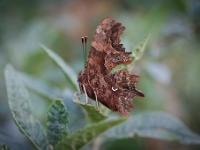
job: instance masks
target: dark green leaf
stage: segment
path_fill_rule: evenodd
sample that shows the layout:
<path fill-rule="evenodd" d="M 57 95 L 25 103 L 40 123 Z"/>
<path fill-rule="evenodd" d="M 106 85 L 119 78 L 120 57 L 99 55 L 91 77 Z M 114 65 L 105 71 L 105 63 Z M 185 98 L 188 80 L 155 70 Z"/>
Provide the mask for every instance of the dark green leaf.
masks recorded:
<path fill-rule="evenodd" d="M 155 138 L 174 141 L 178 141 L 182 143 L 189 144 L 200 144 L 200 136 L 193 132 L 189 129 L 179 120 L 173 116 L 166 113 L 160 112 L 148 112 L 140 114 L 133 116 L 130 117 L 128 121 L 110 130 L 105 134 L 107 137 L 118 138 L 126 138 L 133 137 L 136 135 L 143 137 Z"/>
<path fill-rule="evenodd" d="M 111 120 L 95 123 L 84 128 L 80 130 L 74 132 L 69 136 L 67 137 L 61 142 L 57 145 L 56 144 L 55 150 L 77 150 L 79 149 L 96 137 L 98 136 L 108 129 L 125 121 L 127 119 L 122 118 L 120 119 Z"/>
<path fill-rule="evenodd" d="M 71 84 L 74 90 L 77 91 L 78 89 L 77 79 L 77 75 L 72 68 L 65 63 L 63 59 L 51 50 L 45 46 L 43 45 L 41 45 L 41 47 L 48 55 L 60 68 L 63 72 L 66 77 Z"/>
<path fill-rule="evenodd" d="M 68 124 L 69 126 L 68 114 L 67 109 L 64 104 L 61 100 L 56 100 L 52 102 L 48 110 L 47 115 L 47 122 L 46 120 L 47 128 L 47 134 L 49 142 L 49 144 L 53 146 L 60 142 L 62 139 L 68 135 Z"/>
<path fill-rule="evenodd" d="M 83 107 L 86 111 L 88 116 L 92 122 L 98 122 L 106 119 L 107 117 L 100 112 L 97 108 L 90 104 L 86 104 L 82 102 L 83 100 L 84 98 L 85 100 L 85 94 L 75 93 L 74 96 L 73 101 Z"/>
<path fill-rule="evenodd" d="M 9 147 L 4 144 L 0 142 L 0 150 L 11 150 Z"/>
<path fill-rule="evenodd" d="M 32 109 L 30 101 L 30 97 L 28 92 L 23 84 L 19 74 L 14 70 L 12 66 L 8 65 L 6 68 L 5 73 L 6 83 L 7 87 L 8 101 L 9 106 L 14 120 L 20 130 L 34 145 L 37 149 L 45 149 L 47 143 L 46 138 L 46 134 L 44 128 L 36 118 L 35 119 L 32 113 Z"/>
<path fill-rule="evenodd" d="M 52 102 L 52 100 L 58 98 L 56 97 L 60 97 L 62 99 L 66 106 L 71 106 L 67 108 L 69 116 L 70 123 L 69 121 L 69 128 L 70 132 L 72 132 L 83 127 L 85 125 L 86 121 L 85 113 L 83 111 L 85 110 L 82 110 L 80 105 L 78 105 L 72 101 L 72 97 L 73 93 L 69 90 L 61 91 L 57 89 L 52 88 L 45 84 L 41 81 L 31 77 L 23 73 L 19 73 L 22 78 L 26 86 L 31 90 L 37 94 L 48 100 Z"/>

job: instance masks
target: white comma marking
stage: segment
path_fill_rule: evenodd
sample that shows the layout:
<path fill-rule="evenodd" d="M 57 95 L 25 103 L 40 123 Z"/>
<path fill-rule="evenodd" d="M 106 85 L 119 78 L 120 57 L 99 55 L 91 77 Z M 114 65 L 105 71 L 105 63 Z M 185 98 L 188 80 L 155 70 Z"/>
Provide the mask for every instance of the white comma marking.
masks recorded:
<path fill-rule="evenodd" d="M 117 91 L 119 89 L 117 88 L 112 87 L 113 92 L 114 91 Z"/>

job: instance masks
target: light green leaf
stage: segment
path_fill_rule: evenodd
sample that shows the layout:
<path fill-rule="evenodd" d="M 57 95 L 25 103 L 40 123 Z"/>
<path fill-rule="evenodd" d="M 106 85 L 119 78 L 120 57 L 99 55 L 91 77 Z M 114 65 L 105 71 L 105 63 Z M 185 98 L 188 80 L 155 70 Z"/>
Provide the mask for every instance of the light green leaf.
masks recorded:
<path fill-rule="evenodd" d="M 69 122 L 67 109 L 64 104 L 61 100 L 56 100 L 52 102 L 48 110 L 47 115 L 47 122 L 46 120 L 47 128 L 47 135 L 49 142 L 50 145 L 54 146 L 61 141 L 62 141 L 62 139 L 68 135 L 68 128 Z"/>
<path fill-rule="evenodd" d="M 146 46 L 150 37 L 150 34 L 144 38 L 140 43 L 139 45 L 135 47 L 132 51 L 131 58 L 133 61 L 134 62 L 140 59 L 142 56 L 144 52 Z"/>
<path fill-rule="evenodd" d="M 28 92 L 23 84 L 19 74 L 15 71 L 11 65 L 6 66 L 5 74 L 6 82 L 8 98 L 8 102 L 12 115 L 13 118 L 19 129 L 33 144 L 37 149 L 45 149 L 47 143 L 46 138 L 46 134 L 44 128 L 36 118 L 35 119 L 32 113 L 32 109 L 30 101 L 30 97 Z"/>
<path fill-rule="evenodd" d="M 41 46 L 40 44 L 41 48 L 45 51 L 43 52 L 47 52 L 45 53 L 48 54 L 48 55 L 60 68 L 63 72 L 66 77 L 71 84 L 74 90 L 77 91 L 78 89 L 77 79 L 77 75 L 72 68 L 65 63 L 63 59 L 51 50 L 45 46 L 41 44 Z"/>
<path fill-rule="evenodd" d="M 131 64 L 127 65 L 121 64 L 122 65 L 118 65 L 114 68 L 114 72 L 120 70 L 128 69 L 131 73 L 133 68 L 133 67 L 136 61 L 140 60 L 144 52 L 146 46 L 151 35 L 150 33 L 149 35 L 144 38 L 132 51 L 132 54 L 130 56 L 131 62 L 132 60 Z"/>
<path fill-rule="evenodd" d="M 9 147 L 4 144 L 0 142 L 0 150 L 11 150 Z"/>
<path fill-rule="evenodd" d="M 97 108 L 90 104 L 86 104 L 82 102 L 83 100 L 84 98 L 85 100 L 85 94 L 75 93 L 73 99 L 73 101 L 83 107 L 86 111 L 89 118 L 92 122 L 97 122 L 105 120 L 107 117 L 108 116 L 103 115 Z"/>
<path fill-rule="evenodd" d="M 184 125 L 180 120 L 173 116 L 169 114 L 161 112 L 145 112 L 147 113 L 143 113 L 133 116 L 130 117 L 128 121 L 110 130 L 104 134 L 108 137 L 117 138 L 128 138 L 137 136 L 153 138 L 168 140 L 173 141 L 179 141 L 180 143 L 189 144 L 200 144 L 200 136 L 193 132 Z"/>
<path fill-rule="evenodd" d="M 84 128 L 80 130 L 74 132 L 69 136 L 67 137 L 61 142 L 57 145 L 55 146 L 55 150 L 77 150 L 79 149 L 96 137 L 98 136 L 108 129 L 125 121 L 127 119 L 122 118 L 120 119 L 111 120 L 95 123 L 91 125 L 87 126 Z"/>

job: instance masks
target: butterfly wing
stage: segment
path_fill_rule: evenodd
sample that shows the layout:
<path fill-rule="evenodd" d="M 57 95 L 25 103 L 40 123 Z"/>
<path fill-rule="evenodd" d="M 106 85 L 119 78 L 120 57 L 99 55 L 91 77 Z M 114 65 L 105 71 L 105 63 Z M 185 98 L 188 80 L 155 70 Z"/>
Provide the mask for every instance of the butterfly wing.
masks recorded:
<path fill-rule="evenodd" d="M 98 74 L 102 74 L 104 75 L 109 73 L 116 65 L 123 64 L 127 64 L 131 63 L 130 58 L 130 56 L 131 52 L 125 52 L 125 49 L 121 43 L 120 45 L 120 37 L 125 29 L 125 27 L 120 23 L 110 18 L 105 18 L 97 27 L 92 41 L 90 50 L 85 68 L 85 72 L 90 73 L 93 68 L 96 68 L 96 70 Z"/>
<path fill-rule="evenodd" d="M 132 99 L 137 96 L 144 97 L 144 94 L 140 91 L 136 89 L 136 84 L 138 76 L 134 75 L 130 75 L 127 70 L 121 70 L 109 75 L 109 73 L 116 65 L 123 64 L 127 64 L 131 63 L 130 56 L 131 52 L 125 52 L 125 49 L 121 43 L 120 45 L 120 37 L 125 29 L 125 27 L 120 23 L 110 18 L 106 18 L 98 25 L 92 41 L 90 50 L 87 62 L 85 66 L 84 73 L 80 72 L 79 75 L 78 80 L 81 92 L 87 94 L 90 98 L 95 99 L 97 96 L 97 100 L 109 108 L 113 111 L 118 111 L 124 116 L 128 116 L 130 112 L 133 108 Z M 85 92 L 83 87 L 83 86 L 85 86 Z"/>
<path fill-rule="evenodd" d="M 136 84 L 138 77 L 137 75 L 132 75 L 126 70 L 122 70 L 115 72 L 115 73 L 103 76 L 103 79 L 100 80 L 104 82 L 104 84 L 100 84 L 98 92 L 98 100 L 103 104 L 109 108 L 114 111 L 118 111 L 121 115 L 125 116 L 129 116 L 130 112 L 134 107 L 132 101 L 136 96 L 143 97 L 144 97 L 144 94 L 136 88 Z M 102 91 L 100 90 L 103 89 Z"/>

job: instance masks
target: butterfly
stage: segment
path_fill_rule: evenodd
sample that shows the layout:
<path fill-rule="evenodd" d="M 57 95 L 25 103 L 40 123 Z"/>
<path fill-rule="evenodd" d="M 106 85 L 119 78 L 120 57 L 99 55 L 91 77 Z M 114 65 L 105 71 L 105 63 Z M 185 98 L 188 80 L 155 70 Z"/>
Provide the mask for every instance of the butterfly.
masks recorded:
<path fill-rule="evenodd" d="M 131 56 L 132 52 L 126 52 L 125 49 L 121 43 L 120 37 L 125 29 L 125 27 L 120 23 L 111 18 L 107 17 L 107 18 L 103 19 L 101 23 L 97 26 L 91 45 L 87 61 L 85 65 L 84 72 L 80 71 L 78 75 L 78 80 L 80 91 L 81 93 L 85 93 L 88 97 L 101 103 L 113 111 L 117 111 L 123 116 L 129 116 L 131 111 L 134 107 L 132 101 L 136 96 L 143 97 L 145 96 L 141 91 L 136 88 L 136 83 L 138 80 L 139 75 L 134 75 L 130 74 L 128 70 L 119 70 L 113 73 L 110 73 L 111 70 L 118 65 L 122 64 L 127 65 L 131 63 L 130 54 Z"/>

